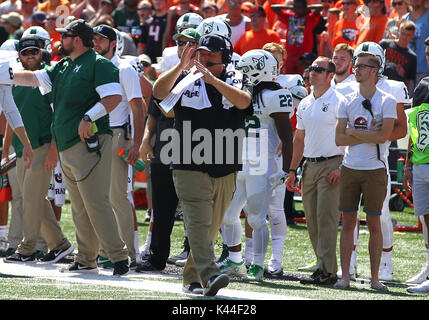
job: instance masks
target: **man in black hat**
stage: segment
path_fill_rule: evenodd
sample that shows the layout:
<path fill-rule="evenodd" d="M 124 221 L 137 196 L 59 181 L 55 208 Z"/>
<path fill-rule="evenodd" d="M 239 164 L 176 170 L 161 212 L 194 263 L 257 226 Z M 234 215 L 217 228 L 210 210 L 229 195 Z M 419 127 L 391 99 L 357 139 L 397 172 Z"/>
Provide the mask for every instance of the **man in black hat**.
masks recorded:
<path fill-rule="evenodd" d="M 129 164 L 134 165 L 137 161 L 139 157 L 139 148 L 142 142 L 143 130 L 144 109 L 142 93 L 138 74 L 133 67 L 129 64 L 127 60 L 119 58 L 115 53 L 116 49 L 117 38 L 115 29 L 107 25 L 100 25 L 94 28 L 94 50 L 112 62 L 119 70 L 119 76 L 122 92 L 122 100 L 116 108 L 109 114 L 110 126 L 113 132 L 111 177 L 110 194 L 109 198 L 115 213 L 119 228 L 121 237 L 127 245 L 128 253 L 132 262 L 132 266 L 136 266 L 136 249 L 134 245 L 134 215 L 132 210 L 132 206 L 128 198 L 128 179 L 134 179 L 128 176 L 129 168 Z M 112 263 L 105 258 L 105 250 L 101 248 L 98 263 L 104 266 L 108 266 Z M 128 153 L 125 161 L 117 155 L 120 149 L 126 149 Z M 134 135 L 130 134 L 134 131 Z"/>
<path fill-rule="evenodd" d="M 172 159 L 168 158 L 168 143 L 160 152 L 161 163 L 168 164 L 172 161 L 173 178 L 178 198 L 182 201 L 182 205 L 191 252 L 188 257 L 183 273 L 183 291 L 191 293 L 202 293 L 207 296 L 215 296 L 218 290 L 228 285 L 229 277 L 221 273 L 215 263 L 214 242 L 217 237 L 225 212 L 232 198 L 235 186 L 236 171 L 241 170 L 239 150 L 242 136 L 236 135 L 243 128 L 246 109 L 250 106 L 252 88 L 247 78 L 233 79 L 233 74 L 226 72 L 225 67 L 231 62 L 232 50 L 231 43 L 225 38 L 215 35 L 207 35 L 200 38 L 198 48 L 186 44 L 179 64 L 162 75 L 154 84 L 154 98 L 158 101 L 165 99 L 176 85 L 191 72 L 185 70 L 193 63 L 202 77 L 184 88 L 178 101 L 174 105 L 174 113 L 175 117 L 173 135 L 177 134 L 181 142 L 174 145 L 179 145 L 180 150 L 172 149 Z M 215 138 L 221 131 L 224 135 L 220 142 Z M 205 138 L 195 140 L 197 134 Z"/>
<path fill-rule="evenodd" d="M 11 126 L 7 127 L 4 146 L 8 151 L 11 141 L 17 156 L 17 176 L 23 199 L 23 239 L 14 254 L 6 258 L 4 262 L 29 262 L 35 260 L 36 244 L 41 231 L 51 251 L 40 261 L 44 263 L 54 263 L 73 252 L 74 248 L 64 236 L 58 224 L 52 207 L 46 197 L 52 173 L 58 161 L 58 153 L 50 131 L 52 119 L 52 110 L 47 96 L 42 96 L 38 88 L 14 86 L 12 90 L 14 100 L 20 112 L 32 146 L 34 156 L 31 168 L 25 170 L 25 162 L 22 156 L 23 145 L 16 135 L 12 135 Z M 19 58 L 25 70 L 33 71 L 42 69 L 44 65 L 40 45 L 38 39 L 34 34 L 20 39 L 19 44 Z"/>
<path fill-rule="evenodd" d="M 107 253 L 109 258 L 114 264 L 114 275 L 126 275 L 129 271 L 128 253 L 120 237 L 114 213 L 108 199 L 109 195 L 112 154 L 112 131 L 110 127 L 108 114 L 121 102 L 121 91 L 118 70 L 110 61 L 93 51 L 93 29 L 84 20 L 78 19 L 70 23 L 64 28 L 57 29 L 62 35 L 62 46 L 67 56 L 56 64 L 41 70 L 14 72 L 14 84 L 24 86 L 38 86 L 43 94 L 51 92 L 51 102 L 54 102 L 54 110 L 52 132 L 59 154 L 67 189 L 71 200 L 73 218 L 76 228 L 76 238 L 78 246 L 78 252 L 72 265 L 63 270 L 69 272 L 98 273 L 96 260 L 100 243 Z"/>

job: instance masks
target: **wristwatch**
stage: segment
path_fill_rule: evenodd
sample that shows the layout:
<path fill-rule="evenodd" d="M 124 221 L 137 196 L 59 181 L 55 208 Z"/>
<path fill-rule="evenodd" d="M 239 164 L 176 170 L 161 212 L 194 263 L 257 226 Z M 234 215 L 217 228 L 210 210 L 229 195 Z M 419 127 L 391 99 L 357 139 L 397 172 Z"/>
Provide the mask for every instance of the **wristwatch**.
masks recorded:
<path fill-rule="evenodd" d="M 86 114 L 85 114 L 82 119 L 85 121 L 92 123 L 92 121 L 90 117 Z"/>

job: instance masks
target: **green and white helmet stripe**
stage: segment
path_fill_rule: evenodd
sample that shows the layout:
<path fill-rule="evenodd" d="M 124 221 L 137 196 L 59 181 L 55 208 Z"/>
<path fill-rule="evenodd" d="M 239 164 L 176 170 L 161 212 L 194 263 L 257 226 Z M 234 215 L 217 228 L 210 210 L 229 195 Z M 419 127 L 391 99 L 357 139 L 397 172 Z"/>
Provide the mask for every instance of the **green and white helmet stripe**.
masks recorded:
<path fill-rule="evenodd" d="M 176 24 L 176 33 L 178 33 L 184 29 L 188 28 L 192 28 L 196 29 L 203 19 L 199 14 L 193 13 L 186 13 L 179 18 Z"/>
<path fill-rule="evenodd" d="M 201 36 L 208 34 L 214 34 L 222 36 L 230 40 L 231 39 L 232 31 L 230 25 L 224 20 L 218 17 L 213 17 L 205 19 L 199 24 L 197 28 L 197 32 L 201 34 Z"/>

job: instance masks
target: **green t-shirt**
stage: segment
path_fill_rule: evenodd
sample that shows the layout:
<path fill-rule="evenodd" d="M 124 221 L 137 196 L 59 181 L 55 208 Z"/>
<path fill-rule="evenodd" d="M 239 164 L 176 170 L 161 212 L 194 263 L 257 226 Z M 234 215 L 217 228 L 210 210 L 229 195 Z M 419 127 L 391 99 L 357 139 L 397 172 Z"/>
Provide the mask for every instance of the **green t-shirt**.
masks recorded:
<path fill-rule="evenodd" d="M 425 164 L 429 163 L 429 148 L 428 150 L 429 142 L 429 104 L 424 103 L 419 106 L 414 107 L 408 117 L 410 125 L 410 137 L 413 143 L 413 148 L 412 146 L 413 154 L 410 161 L 414 164 Z"/>
<path fill-rule="evenodd" d="M 109 60 L 98 54 L 91 48 L 73 61 L 68 57 L 62 59 L 59 63 L 45 68 L 52 83 L 52 101 L 54 105 L 54 113 L 52 125 L 52 133 L 59 151 L 63 151 L 71 147 L 80 141 L 78 130 L 79 125 L 86 111 L 90 109 L 101 99 L 96 89 L 103 88 L 103 92 L 111 91 L 111 94 L 121 94 L 119 80 L 119 71 Z M 95 121 L 99 134 L 113 134 L 109 124 L 109 114 Z"/>
<path fill-rule="evenodd" d="M 40 92 L 38 87 L 31 87 L 13 86 L 12 91 L 13 97 L 21 116 L 29 139 L 33 150 L 47 143 L 50 143 L 52 139 L 51 131 L 52 115 L 53 113 L 49 101 L 48 96 L 43 96 Z M 14 132 L 13 137 L 12 144 L 18 157 L 22 157 L 23 144 Z"/>

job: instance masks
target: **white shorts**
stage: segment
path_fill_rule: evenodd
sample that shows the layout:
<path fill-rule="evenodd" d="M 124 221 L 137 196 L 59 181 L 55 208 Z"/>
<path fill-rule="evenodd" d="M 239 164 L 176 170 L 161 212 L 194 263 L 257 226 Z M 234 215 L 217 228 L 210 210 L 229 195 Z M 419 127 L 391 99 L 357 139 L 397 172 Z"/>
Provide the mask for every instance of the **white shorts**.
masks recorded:
<path fill-rule="evenodd" d="M 429 196 L 428 198 L 429 190 L 429 164 L 423 164 L 421 165 L 413 165 L 413 192 L 414 214 L 417 216 L 421 216 L 429 214 Z"/>

